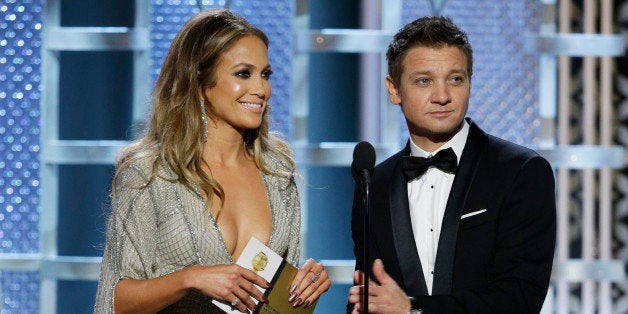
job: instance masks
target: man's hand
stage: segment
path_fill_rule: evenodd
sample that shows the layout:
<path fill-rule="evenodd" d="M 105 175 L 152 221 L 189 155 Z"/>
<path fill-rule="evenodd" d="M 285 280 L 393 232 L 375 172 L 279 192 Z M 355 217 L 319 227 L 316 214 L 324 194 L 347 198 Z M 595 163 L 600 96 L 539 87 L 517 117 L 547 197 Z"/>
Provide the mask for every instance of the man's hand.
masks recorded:
<path fill-rule="evenodd" d="M 372 274 L 379 283 L 369 280 L 368 312 L 374 314 L 405 314 L 409 312 L 411 308 L 410 301 L 405 293 L 389 275 L 385 272 L 383 262 L 379 259 L 374 261 Z M 364 288 L 364 275 L 362 271 L 354 271 L 354 281 L 356 285 L 350 288 L 348 302 L 354 304 L 354 309 L 352 313 L 357 314 L 363 313 L 362 307 L 363 307 L 362 301 Z"/>

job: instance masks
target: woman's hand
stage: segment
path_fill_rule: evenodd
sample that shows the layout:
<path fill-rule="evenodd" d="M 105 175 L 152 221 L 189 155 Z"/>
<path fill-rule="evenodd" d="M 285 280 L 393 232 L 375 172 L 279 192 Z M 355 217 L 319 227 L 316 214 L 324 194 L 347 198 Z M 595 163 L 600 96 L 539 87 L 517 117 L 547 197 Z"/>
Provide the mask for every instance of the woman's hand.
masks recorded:
<path fill-rule="evenodd" d="M 296 307 L 301 306 L 305 308 L 311 304 L 319 298 L 321 294 L 328 290 L 331 284 L 329 277 L 322 264 L 310 258 L 304 263 L 297 273 L 291 285 L 289 301 Z"/>
<path fill-rule="evenodd" d="M 230 264 L 226 265 L 202 266 L 198 265 L 187 268 L 190 287 L 199 291 L 202 293 L 215 299 L 223 300 L 239 310 L 244 312 L 248 309 L 254 311 L 258 310 L 255 302 L 251 297 L 262 302 L 266 302 L 266 298 L 263 293 L 255 285 L 265 289 L 270 288 L 270 283 L 254 272 L 236 264 Z"/>

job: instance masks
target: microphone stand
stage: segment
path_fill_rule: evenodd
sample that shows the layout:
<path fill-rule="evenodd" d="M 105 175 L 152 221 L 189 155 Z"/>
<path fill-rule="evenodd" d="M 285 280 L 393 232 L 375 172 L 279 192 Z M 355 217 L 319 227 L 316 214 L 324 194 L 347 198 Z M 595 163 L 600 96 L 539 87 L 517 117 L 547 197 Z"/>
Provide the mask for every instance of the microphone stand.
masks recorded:
<path fill-rule="evenodd" d="M 363 194 L 364 220 L 363 236 L 364 240 L 364 267 L 363 274 L 364 272 L 363 306 L 363 313 L 368 314 L 369 283 L 370 272 L 369 253 L 369 230 L 370 226 L 369 211 L 369 192 L 370 176 L 369 171 L 365 169 L 362 174 L 363 179 L 362 190 Z"/>

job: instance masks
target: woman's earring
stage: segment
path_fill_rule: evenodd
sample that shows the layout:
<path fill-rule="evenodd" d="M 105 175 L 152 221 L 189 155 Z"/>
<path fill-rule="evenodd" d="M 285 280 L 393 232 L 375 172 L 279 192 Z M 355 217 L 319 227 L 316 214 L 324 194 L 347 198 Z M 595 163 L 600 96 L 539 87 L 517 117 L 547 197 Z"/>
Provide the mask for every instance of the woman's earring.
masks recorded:
<path fill-rule="evenodd" d="M 201 114 L 201 119 L 203 123 L 203 128 L 204 128 L 203 132 L 202 141 L 205 142 L 207 141 L 208 137 L 208 125 L 207 118 L 205 110 L 204 98 L 200 100 Z"/>

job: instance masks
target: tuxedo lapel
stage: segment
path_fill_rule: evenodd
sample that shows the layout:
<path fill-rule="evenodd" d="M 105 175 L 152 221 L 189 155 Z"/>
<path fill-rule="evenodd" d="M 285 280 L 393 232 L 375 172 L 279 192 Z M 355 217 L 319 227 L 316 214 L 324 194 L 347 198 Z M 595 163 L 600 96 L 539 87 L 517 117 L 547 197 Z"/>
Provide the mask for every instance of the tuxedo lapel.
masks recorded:
<path fill-rule="evenodd" d="M 457 235 L 461 214 L 468 196 L 468 192 L 474 178 L 481 153 L 487 141 L 487 135 L 481 130 L 469 119 L 470 125 L 469 134 L 464 148 L 447 203 L 443 219 L 435 263 L 435 268 L 432 295 L 443 295 L 450 294 L 452 289 L 453 269 L 455 254 Z"/>
<path fill-rule="evenodd" d="M 390 211 L 395 250 L 397 254 L 403 279 L 406 287 L 405 291 L 410 295 L 428 295 L 427 288 L 413 234 L 408 200 L 407 187 L 407 183 L 402 171 L 401 155 L 396 163 L 391 177 L 390 196 Z M 409 155 L 409 146 L 407 146 L 403 156 Z"/>

